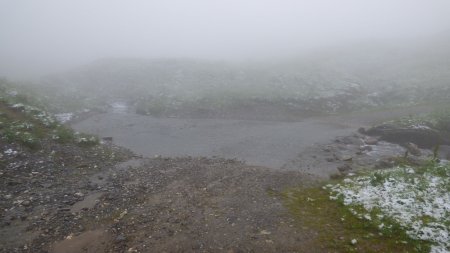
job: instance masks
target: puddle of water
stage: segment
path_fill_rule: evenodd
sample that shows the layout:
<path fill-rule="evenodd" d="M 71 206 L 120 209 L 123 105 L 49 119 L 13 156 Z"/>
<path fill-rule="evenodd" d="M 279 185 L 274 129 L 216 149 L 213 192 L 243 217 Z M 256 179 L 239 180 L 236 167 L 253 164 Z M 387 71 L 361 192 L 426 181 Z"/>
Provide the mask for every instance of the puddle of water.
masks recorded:
<path fill-rule="evenodd" d="M 31 223 L 27 221 L 21 222 L 23 221 L 17 221 L 10 224 L 10 226 L 5 226 L 0 229 L 0 251 L 3 247 L 8 248 L 17 248 L 22 247 L 24 243 L 30 245 L 34 239 L 38 237 L 41 232 L 39 231 L 28 231 L 27 228 Z M 20 237 L 20 240 L 17 238 Z"/>
<path fill-rule="evenodd" d="M 98 203 L 100 198 L 104 193 L 102 192 L 97 192 L 86 196 L 83 200 L 76 203 L 71 207 L 71 212 L 74 213 L 82 211 L 84 209 L 90 209 L 94 207 Z"/>
<path fill-rule="evenodd" d="M 70 236 L 64 240 L 55 243 L 52 248 L 50 252 L 53 253 L 79 253 L 81 252 L 88 253 L 105 252 L 109 236 L 105 231 L 101 230 L 94 230 L 92 231 L 88 231 L 81 234 L 77 236 Z"/>
<path fill-rule="evenodd" d="M 283 122 L 213 119 L 178 119 L 156 118 L 128 113 L 123 114 L 103 113 L 72 125 L 76 130 L 101 136 L 112 136 L 115 144 L 128 148 L 137 154 L 152 158 L 157 155 L 172 157 L 177 156 L 205 156 L 210 157 L 215 156 L 246 161 L 250 164 L 278 168 L 295 157 L 306 148 L 316 143 L 324 143 L 330 141 L 336 136 L 342 136 L 350 133 L 352 129 L 325 123 L 317 120 L 307 120 L 300 122 Z"/>

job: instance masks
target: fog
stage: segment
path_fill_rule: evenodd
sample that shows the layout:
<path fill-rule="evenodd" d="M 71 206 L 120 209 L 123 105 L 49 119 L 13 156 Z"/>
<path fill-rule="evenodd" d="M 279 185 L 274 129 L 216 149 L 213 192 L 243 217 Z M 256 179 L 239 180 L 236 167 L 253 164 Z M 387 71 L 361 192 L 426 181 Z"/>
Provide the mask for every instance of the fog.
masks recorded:
<path fill-rule="evenodd" d="M 374 252 L 450 252 L 450 193 L 450 0 L 0 0 L 0 252 Z"/>
<path fill-rule="evenodd" d="M 131 1 L 105 0 L 90 1 L 46 0 L 35 1 L 19 0 L 12 1 L 2 0 L 0 11 L 0 76 L 22 79 L 65 70 L 100 58 L 121 57 L 160 58 L 190 58 L 234 61 L 251 60 L 262 60 L 293 57 L 330 48 L 372 43 L 408 45 L 446 35 L 450 30 L 450 2 L 445 0 L 400 0 L 392 1 L 386 0 L 370 1 L 348 0 L 337 1 L 325 0 L 312 1 L 288 0 L 281 1 L 269 0 L 232 0 L 222 1 L 200 0 L 184 1 L 180 0 L 152 1 L 137 0 Z"/>

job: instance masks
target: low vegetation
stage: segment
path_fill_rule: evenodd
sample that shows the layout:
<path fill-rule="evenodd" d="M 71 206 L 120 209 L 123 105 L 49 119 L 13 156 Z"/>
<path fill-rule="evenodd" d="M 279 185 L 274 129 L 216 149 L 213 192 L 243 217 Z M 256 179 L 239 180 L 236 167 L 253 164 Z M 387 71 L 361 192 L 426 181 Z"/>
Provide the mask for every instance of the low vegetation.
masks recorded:
<path fill-rule="evenodd" d="M 41 108 L 45 108 L 41 101 L 36 100 L 31 97 L 20 94 L 10 85 L 2 85 L 0 88 L 0 132 L 2 137 L 6 142 L 11 143 L 16 142 L 31 149 L 36 149 L 43 145 L 47 140 L 51 139 L 61 143 L 74 143 L 83 146 L 90 146 L 98 144 L 99 141 L 97 137 L 78 133 L 58 122 L 54 116 Z"/>
<path fill-rule="evenodd" d="M 320 235 L 319 240 L 330 248 L 340 252 L 450 252 L 450 204 L 450 166 L 433 160 L 421 167 L 400 166 L 385 170 L 367 172 L 335 182 L 328 184 L 322 188 L 297 189 L 286 191 L 285 196 L 286 204 L 293 213 L 303 221 L 303 226 L 309 226 L 318 231 Z"/>

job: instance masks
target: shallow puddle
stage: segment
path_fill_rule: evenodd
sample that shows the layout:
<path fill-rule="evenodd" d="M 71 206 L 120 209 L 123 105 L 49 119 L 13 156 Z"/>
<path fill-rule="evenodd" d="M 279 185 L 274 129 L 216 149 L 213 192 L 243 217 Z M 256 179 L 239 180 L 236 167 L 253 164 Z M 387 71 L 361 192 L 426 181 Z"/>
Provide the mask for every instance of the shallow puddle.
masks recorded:
<path fill-rule="evenodd" d="M 97 192 L 86 196 L 83 200 L 76 203 L 72 206 L 70 211 L 73 213 L 79 212 L 83 210 L 84 209 L 90 209 L 94 207 L 98 203 L 100 198 L 104 193 L 102 192 Z"/>

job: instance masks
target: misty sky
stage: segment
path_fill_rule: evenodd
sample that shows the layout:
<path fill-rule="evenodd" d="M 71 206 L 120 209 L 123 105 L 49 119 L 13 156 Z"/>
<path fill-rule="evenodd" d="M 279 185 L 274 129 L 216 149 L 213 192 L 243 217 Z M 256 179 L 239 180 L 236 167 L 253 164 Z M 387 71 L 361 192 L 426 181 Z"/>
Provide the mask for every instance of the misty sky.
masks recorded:
<path fill-rule="evenodd" d="M 286 56 L 312 49 L 360 41 L 387 41 L 408 38 L 417 38 L 430 37 L 450 31 L 450 0 L 444 0 L 178 0 L 7 0 L 0 0 L 0 76 L 18 76 L 22 73 L 41 73 L 55 71 L 62 67 L 85 63 L 98 58 L 111 57 L 139 57 L 143 58 L 168 57 L 179 57 L 225 59 L 244 59 L 279 56 Z"/>

